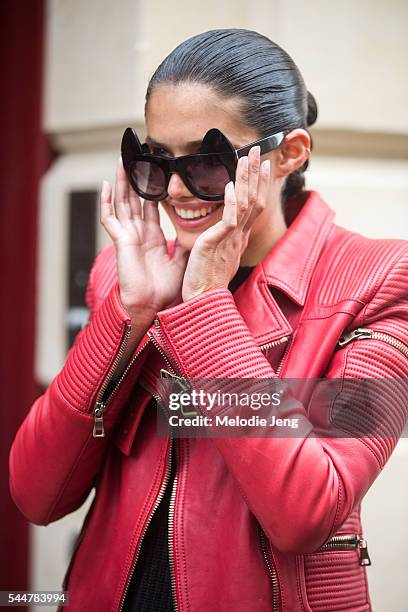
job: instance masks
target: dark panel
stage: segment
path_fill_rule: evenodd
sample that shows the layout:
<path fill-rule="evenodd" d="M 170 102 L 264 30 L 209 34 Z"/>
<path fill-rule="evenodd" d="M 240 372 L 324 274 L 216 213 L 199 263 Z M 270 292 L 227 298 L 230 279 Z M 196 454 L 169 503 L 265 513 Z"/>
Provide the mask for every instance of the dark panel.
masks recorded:
<path fill-rule="evenodd" d="M 74 191 L 70 193 L 69 206 L 69 235 L 68 246 L 69 250 L 68 261 L 68 286 L 67 291 L 68 301 L 66 315 L 68 341 L 67 350 L 71 347 L 76 335 L 86 320 L 87 316 L 87 309 L 85 299 L 87 281 L 96 250 L 97 207 L 98 197 L 98 191 Z"/>

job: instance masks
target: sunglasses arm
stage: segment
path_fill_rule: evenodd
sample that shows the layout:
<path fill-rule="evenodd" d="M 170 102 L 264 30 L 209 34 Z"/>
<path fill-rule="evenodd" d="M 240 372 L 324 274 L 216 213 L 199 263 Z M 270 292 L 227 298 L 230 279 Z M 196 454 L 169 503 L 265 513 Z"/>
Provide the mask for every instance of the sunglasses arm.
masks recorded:
<path fill-rule="evenodd" d="M 244 156 L 248 154 L 251 148 L 255 146 L 260 146 L 260 153 L 261 155 L 269 152 L 277 148 L 282 142 L 285 136 L 285 132 L 280 132 L 278 133 L 257 141 L 255 141 L 241 148 L 236 150 L 237 157 L 239 158 Z"/>

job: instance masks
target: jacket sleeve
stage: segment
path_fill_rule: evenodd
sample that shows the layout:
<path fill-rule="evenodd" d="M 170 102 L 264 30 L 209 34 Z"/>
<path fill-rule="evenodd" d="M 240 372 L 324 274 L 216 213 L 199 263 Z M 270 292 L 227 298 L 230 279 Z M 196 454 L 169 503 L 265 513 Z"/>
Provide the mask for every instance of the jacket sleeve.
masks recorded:
<path fill-rule="evenodd" d="M 68 353 L 63 367 L 50 384 L 44 394 L 37 398 L 17 431 L 9 453 L 9 484 L 11 496 L 20 510 L 30 522 L 45 525 L 60 518 L 81 506 L 95 484 L 113 433 L 114 427 L 120 416 L 125 402 L 144 362 L 146 335 L 140 342 L 133 355 L 136 359 L 134 365 L 130 368 L 107 407 L 104 420 L 105 437 L 93 437 L 94 420 L 93 409 L 100 390 L 114 369 L 115 361 L 126 343 L 130 324 L 130 319 L 121 302 L 118 283 L 114 283 L 103 300 L 95 310 L 93 285 L 96 267 L 99 261 L 99 253 L 94 261 L 87 285 L 86 300 L 90 313 L 88 323 L 78 334 Z"/>
<path fill-rule="evenodd" d="M 349 435 L 358 416 L 364 421 L 365 415 L 357 398 L 351 400 L 339 414 L 347 415 L 346 421 L 340 425 L 346 430 L 344 436 L 334 438 L 320 421 L 321 415 L 317 385 L 307 406 L 290 394 L 282 404 L 279 417 L 297 419 L 303 436 L 287 437 L 273 433 L 265 437 L 212 437 L 234 477 L 249 507 L 274 545 L 285 553 L 306 553 L 315 551 L 336 533 L 376 479 L 393 451 L 407 419 L 408 405 L 407 396 L 408 356 L 394 346 L 373 338 L 353 342 L 334 352 L 325 373 L 327 379 L 367 378 L 395 379 L 396 387 L 388 386 L 389 393 L 376 398 L 370 405 L 370 418 L 381 425 L 376 435 Z M 226 288 L 205 292 L 180 305 L 159 312 L 156 338 L 178 369 L 180 375 L 190 379 L 227 378 L 276 378 L 276 374 L 258 347 L 236 307 L 232 294 Z M 391 275 L 379 291 L 391 301 L 396 286 L 400 288 L 398 300 L 384 305 L 383 317 L 378 309 L 372 322 L 365 321 L 365 326 L 379 330 L 392 328 L 402 342 L 408 337 L 408 267 L 406 259 L 399 268 L 399 284 L 395 285 L 395 276 Z M 331 408 L 336 412 L 336 402 L 344 402 L 347 395 L 339 393 Z M 211 417 L 215 417 L 220 408 L 211 411 Z"/>

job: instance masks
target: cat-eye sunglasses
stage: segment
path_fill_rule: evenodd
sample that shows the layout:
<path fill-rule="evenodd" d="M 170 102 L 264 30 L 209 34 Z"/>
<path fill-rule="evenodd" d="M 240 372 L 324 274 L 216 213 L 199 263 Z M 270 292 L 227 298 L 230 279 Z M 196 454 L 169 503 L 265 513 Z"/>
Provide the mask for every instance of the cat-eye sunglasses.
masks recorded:
<path fill-rule="evenodd" d="M 265 154 L 279 147 L 287 132 L 281 132 L 253 142 L 239 149 L 235 149 L 226 136 L 216 128 L 212 128 L 205 134 L 198 154 L 175 157 L 152 154 L 147 143 L 141 144 L 139 139 L 134 129 L 128 127 L 123 134 L 121 146 L 121 151 L 124 168 L 131 186 L 143 199 L 159 201 L 164 199 L 168 196 L 167 189 L 172 173 L 177 173 L 182 179 L 189 191 L 197 198 L 208 201 L 216 201 L 223 200 L 225 188 L 229 181 L 235 181 L 235 176 L 238 159 L 248 154 L 251 148 L 256 145 L 260 146 L 260 155 Z"/>

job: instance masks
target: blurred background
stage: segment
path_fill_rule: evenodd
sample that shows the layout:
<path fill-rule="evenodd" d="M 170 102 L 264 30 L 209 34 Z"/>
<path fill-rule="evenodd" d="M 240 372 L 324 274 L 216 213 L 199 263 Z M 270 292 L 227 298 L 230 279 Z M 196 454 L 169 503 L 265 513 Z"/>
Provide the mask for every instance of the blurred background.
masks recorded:
<path fill-rule="evenodd" d="M 0 303 L 4 347 L 1 353 L 0 495 L 2 514 L 0 529 L 0 590 L 59 589 L 77 535 L 93 494 L 79 510 L 44 528 L 28 524 L 10 498 L 8 487 L 8 452 L 16 431 L 33 403 L 64 364 L 66 353 L 88 315 L 84 298 L 89 269 L 97 252 L 111 240 L 99 224 L 98 196 L 103 179 L 114 180 L 122 132 L 129 125 L 144 135 L 143 107 L 146 84 L 157 65 L 178 43 L 196 33 L 219 27 L 240 27 L 260 31 L 287 50 L 299 67 L 320 108 L 318 122 L 311 130 L 315 144 L 307 176 L 307 187 L 317 189 L 336 212 L 337 223 L 370 237 L 408 238 L 408 95 L 407 68 L 408 46 L 408 4 L 406 0 L 325 1 L 269 0 L 176 0 L 171 3 L 160 0 L 33 0 L 22 2 L 4 0 L 0 4 L 2 29 L 0 61 L 2 74 L 0 164 L 2 195 L 1 207 L 2 297 Z M 405 612 L 408 605 L 407 563 L 405 552 L 408 542 L 408 440 L 401 439 L 385 469 L 369 491 L 363 504 L 363 523 L 372 565 L 367 570 L 374 611 Z M 162 214 L 166 235 L 174 235 Z"/>

